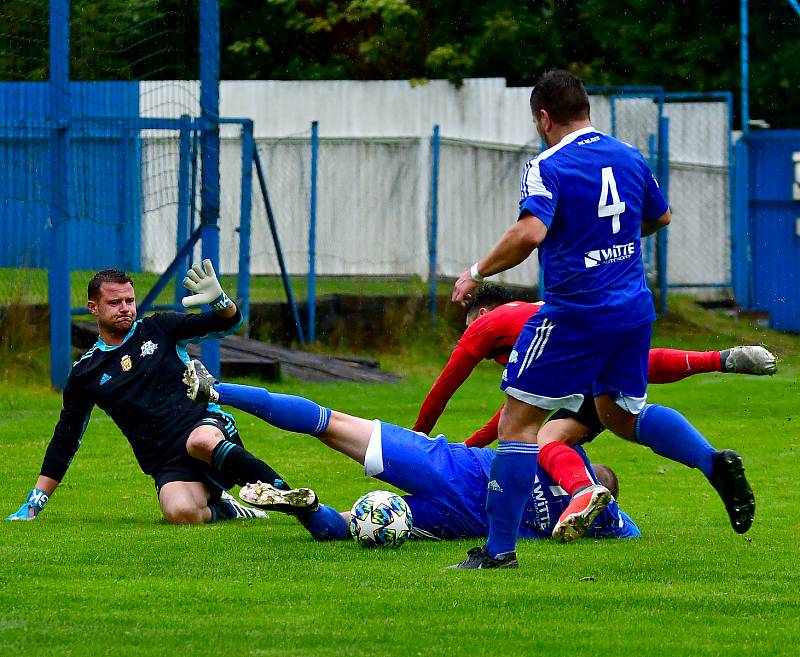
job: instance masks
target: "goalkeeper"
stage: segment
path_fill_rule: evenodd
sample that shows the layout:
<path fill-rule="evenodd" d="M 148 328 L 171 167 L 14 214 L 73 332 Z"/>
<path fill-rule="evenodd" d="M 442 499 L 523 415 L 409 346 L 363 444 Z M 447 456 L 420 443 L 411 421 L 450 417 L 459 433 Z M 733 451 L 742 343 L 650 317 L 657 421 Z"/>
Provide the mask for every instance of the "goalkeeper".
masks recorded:
<path fill-rule="evenodd" d="M 182 284 L 193 294 L 183 299 L 184 308 L 210 305 L 212 311 L 196 314 L 160 313 L 138 320 L 133 282 L 125 273 L 111 268 L 94 274 L 88 285 L 88 309 L 96 319 L 100 338 L 73 366 L 63 393 L 63 409 L 47 449 L 36 484 L 18 511 L 7 520 L 34 520 L 64 477 L 78 449 L 95 404 L 109 415 L 128 440 L 142 471 L 153 478 L 163 516 L 170 523 L 191 524 L 238 518 L 265 517 L 266 513 L 241 505 L 224 491 L 232 485 L 264 480 L 279 488 L 289 488 L 273 469 L 243 448 L 233 417 L 214 404 L 199 406 L 187 400 L 181 380 L 188 359 L 186 344 L 235 332 L 243 318 L 235 303 L 222 291 L 210 259 L 193 265 Z"/>

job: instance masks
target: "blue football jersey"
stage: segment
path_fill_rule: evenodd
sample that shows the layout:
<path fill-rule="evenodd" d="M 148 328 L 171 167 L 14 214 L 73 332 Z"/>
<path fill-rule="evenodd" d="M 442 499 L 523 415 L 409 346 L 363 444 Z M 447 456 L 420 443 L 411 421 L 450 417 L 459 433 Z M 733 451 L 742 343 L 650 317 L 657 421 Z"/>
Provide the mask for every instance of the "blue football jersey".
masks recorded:
<path fill-rule="evenodd" d="M 524 509 L 519 532 L 519 538 L 549 538 L 561 514 L 568 506 L 570 499 L 569 494 L 556 484 L 541 467 L 537 467 L 533 489 Z M 622 512 L 615 500 L 612 503 L 598 515 L 587 532 L 586 537 L 605 538 L 632 538 L 642 535 L 631 518 Z M 600 483 L 592 468 L 588 457 L 582 447 L 575 447 L 586 467 L 587 472 L 595 483 Z"/>
<path fill-rule="evenodd" d="M 668 207 L 642 155 L 635 148 L 588 127 L 569 134 L 561 142 L 526 163 L 521 180 L 520 219 L 530 213 L 546 224 L 548 232 L 539 249 L 539 261 L 544 273 L 545 301 L 564 321 L 591 321 L 595 328 L 629 328 L 653 320 L 655 316 L 652 296 L 646 284 L 641 254 L 641 222 L 655 220 L 665 213 Z"/>

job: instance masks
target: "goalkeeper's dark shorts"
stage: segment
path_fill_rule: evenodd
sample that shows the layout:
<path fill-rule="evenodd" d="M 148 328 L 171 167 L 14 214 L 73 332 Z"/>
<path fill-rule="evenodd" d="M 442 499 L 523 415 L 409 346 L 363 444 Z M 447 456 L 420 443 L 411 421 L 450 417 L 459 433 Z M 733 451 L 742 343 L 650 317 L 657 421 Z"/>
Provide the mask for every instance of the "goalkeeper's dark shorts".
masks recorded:
<path fill-rule="evenodd" d="M 589 393 L 584 395 L 584 400 L 577 412 L 561 408 L 555 411 L 548 419 L 548 421 L 558 419 L 575 419 L 588 429 L 587 435 L 577 444 L 584 444 L 590 442 L 605 430 L 605 429 L 597 413 L 593 396 Z"/>
<path fill-rule="evenodd" d="M 197 422 L 181 440 L 176 441 L 164 456 L 163 460 L 156 472 L 152 475 L 158 494 L 165 484 L 175 481 L 188 482 L 201 482 L 208 488 L 211 494 L 210 501 L 214 502 L 218 500 L 223 490 L 231 488 L 236 483 L 231 475 L 222 473 L 204 462 L 190 456 L 186 449 L 186 443 L 191 432 L 198 427 L 206 425 L 214 426 L 221 431 L 227 440 L 242 447 L 242 443 L 239 433 L 232 416 L 223 412 L 218 413 L 213 411 L 208 413 Z"/>

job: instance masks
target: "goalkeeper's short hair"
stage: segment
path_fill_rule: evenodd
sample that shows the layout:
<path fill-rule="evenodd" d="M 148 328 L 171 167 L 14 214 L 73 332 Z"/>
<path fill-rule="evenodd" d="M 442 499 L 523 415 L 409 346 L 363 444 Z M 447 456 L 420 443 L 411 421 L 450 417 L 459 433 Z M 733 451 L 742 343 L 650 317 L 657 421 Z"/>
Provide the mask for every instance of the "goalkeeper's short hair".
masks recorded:
<path fill-rule="evenodd" d="M 115 269 L 106 269 L 96 272 L 88 283 L 87 292 L 87 298 L 96 301 L 100 298 L 100 288 L 103 283 L 109 283 L 124 284 L 129 283 L 133 286 L 133 281 L 129 275 L 123 271 Z"/>

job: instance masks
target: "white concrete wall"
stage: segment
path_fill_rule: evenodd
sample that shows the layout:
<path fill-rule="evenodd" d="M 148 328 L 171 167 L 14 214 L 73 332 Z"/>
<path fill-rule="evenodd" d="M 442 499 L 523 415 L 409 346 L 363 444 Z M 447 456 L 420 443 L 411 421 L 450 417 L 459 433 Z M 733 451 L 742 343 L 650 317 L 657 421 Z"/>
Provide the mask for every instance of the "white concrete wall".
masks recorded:
<path fill-rule="evenodd" d="M 456 276 L 490 246 L 516 218 L 519 176 L 523 163 L 540 148 L 529 114 L 529 88 L 506 87 L 504 79 L 467 80 L 460 90 L 442 80 L 415 87 L 405 81 L 327 81 L 321 82 L 225 81 L 220 84 L 221 115 L 253 119 L 288 268 L 293 273 L 307 272 L 310 121 L 318 120 L 320 135 L 317 268 L 319 274 L 427 274 L 427 234 L 430 182 L 430 135 L 433 124 L 440 124 L 442 137 L 439 195 L 439 274 Z M 669 238 L 669 279 L 671 283 L 726 283 L 729 278 L 727 111 L 723 103 L 666 104 L 665 113 L 670 119 L 670 200 L 674 215 Z M 174 255 L 178 142 L 146 135 L 144 152 L 145 208 L 142 250 L 145 269 L 163 270 Z M 221 267 L 226 273 L 237 270 L 240 158 L 237 127 L 225 127 L 222 134 Z M 141 115 L 168 117 L 199 113 L 199 85 L 195 82 L 168 83 L 144 82 L 141 86 Z M 616 135 L 648 155 L 649 135 L 657 132 L 658 105 L 648 99 L 616 99 L 614 109 Z M 252 273 L 276 273 L 278 268 L 259 194 L 254 186 L 252 257 Z M 611 107 L 607 98 L 592 97 L 592 121 L 599 130 L 611 133 Z M 537 280 L 538 264 L 533 260 L 502 276 L 503 280 L 522 284 Z"/>

